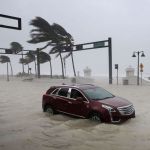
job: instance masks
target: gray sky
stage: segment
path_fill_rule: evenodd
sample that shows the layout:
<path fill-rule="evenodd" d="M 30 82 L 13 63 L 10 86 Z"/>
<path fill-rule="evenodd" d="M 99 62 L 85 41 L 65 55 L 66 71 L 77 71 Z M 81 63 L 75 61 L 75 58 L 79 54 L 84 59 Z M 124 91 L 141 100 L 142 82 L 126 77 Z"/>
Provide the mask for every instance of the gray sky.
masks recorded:
<path fill-rule="evenodd" d="M 19 42 L 26 49 L 35 49 L 38 47 L 44 46 L 44 44 L 28 44 L 26 41 L 30 39 L 30 31 L 33 27 L 29 25 L 30 20 L 36 18 L 34 17 L 39 16 L 45 19 L 51 24 L 55 22 L 59 24 L 65 28 L 74 38 L 76 44 L 98 41 L 102 40 L 106 40 L 110 37 L 112 37 L 113 65 L 113 76 L 115 76 L 116 72 L 114 69 L 114 64 L 119 63 L 119 71 L 120 75 L 125 73 L 125 69 L 130 65 L 136 68 L 137 64 L 137 58 L 131 58 L 133 51 L 144 51 L 146 56 L 145 58 L 139 58 L 144 65 L 144 73 L 146 76 L 150 76 L 150 52 L 149 54 L 150 46 L 150 1 L 148 0 L 1 0 L 0 11 L 1 14 L 9 15 L 23 18 L 22 19 L 22 25 L 23 27 L 21 31 L 14 30 L 8 29 L 0 28 L 0 47 L 9 48 L 12 41 Z M 101 48 L 101 49 L 79 52 L 75 52 L 74 55 L 76 70 L 81 72 L 79 73 L 83 76 L 83 69 L 87 66 L 91 68 L 93 75 L 97 75 L 108 74 L 108 48 Z M 19 56 L 10 56 L 12 63 L 13 68 L 15 73 L 23 71 L 19 62 Z M 52 61 L 54 74 L 61 74 L 61 67 L 59 58 L 55 59 L 52 55 Z M 41 66 L 41 73 L 49 74 L 49 64 L 47 63 L 42 65 Z M 67 61 L 67 74 L 73 75 L 70 57 Z M 6 65 L 0 64 L 0 74 L 6 74 Z M 50 48 L 44 51 L 49 52 Z M 31 64 L 33 68 L 34 71 L 33 63 Z M 0 17 L 0 23 L 2 20 Z"/>

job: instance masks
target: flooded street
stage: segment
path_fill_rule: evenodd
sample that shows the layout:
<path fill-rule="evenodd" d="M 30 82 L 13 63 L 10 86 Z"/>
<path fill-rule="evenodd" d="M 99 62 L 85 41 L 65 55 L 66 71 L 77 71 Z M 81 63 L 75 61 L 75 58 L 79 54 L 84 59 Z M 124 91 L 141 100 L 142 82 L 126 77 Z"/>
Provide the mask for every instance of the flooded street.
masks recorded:
<path fill-rule="evenodd" d="M 129 150 L 133 149 L 140 150 L 150 150 L 150 86 L 138 86 L 106 85 L 106 84 L 101 86 L 118 96 L 124 97 L 129 100 L 134 104 L 136 111 L 136 118 L 130 120 L 120 125 L 107 124 L 103 123 L 101 124 L 95 123 L 87 119 L 81 119 L 73 118 L 69 116 L 59 114 L 50 117 L 46 114 L 42 112 L 41 103 L 42 96 L 50 86 L 52 83 L 33 81 L 34 82 L 12 81 L 8 82 L 0 80 L 0 150 L 54 150 L 58 149 L 65 150 L 97 150 L 101 149 L 110 150 Z"/>

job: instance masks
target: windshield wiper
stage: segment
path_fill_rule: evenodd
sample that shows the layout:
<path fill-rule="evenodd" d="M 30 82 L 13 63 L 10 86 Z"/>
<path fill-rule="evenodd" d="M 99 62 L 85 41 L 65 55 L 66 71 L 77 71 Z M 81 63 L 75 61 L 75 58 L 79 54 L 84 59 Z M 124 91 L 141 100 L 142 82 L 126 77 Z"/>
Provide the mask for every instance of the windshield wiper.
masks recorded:
<path fill-rule="evenodd" d="M 112 97 L 114 96 L 110 97 L 106 97 L 102 99 L 105 99 L 114 98 Z"/>

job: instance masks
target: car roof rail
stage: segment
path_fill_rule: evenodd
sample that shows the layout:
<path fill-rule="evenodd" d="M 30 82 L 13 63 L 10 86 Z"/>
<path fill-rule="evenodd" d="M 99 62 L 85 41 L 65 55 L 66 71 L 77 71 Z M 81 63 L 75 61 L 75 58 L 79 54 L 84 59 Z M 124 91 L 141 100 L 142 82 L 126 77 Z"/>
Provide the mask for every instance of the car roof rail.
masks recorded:
<path fill-rule="evenodd" d="M 80 84 L 83 85 L 87 85 L 96 86 L 94 84 Z"/>

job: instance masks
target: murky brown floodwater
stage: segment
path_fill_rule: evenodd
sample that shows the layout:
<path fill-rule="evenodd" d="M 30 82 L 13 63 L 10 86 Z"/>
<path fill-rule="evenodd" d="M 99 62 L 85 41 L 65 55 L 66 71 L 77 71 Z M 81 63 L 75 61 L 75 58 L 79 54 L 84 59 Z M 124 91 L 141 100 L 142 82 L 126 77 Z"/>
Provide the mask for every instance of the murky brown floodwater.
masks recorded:
<path fill-rule="evenodd" d="M 54 150 L 58 149 L 65 150 L 98 150 L 102 149 L 109 150 L 129 150 L 133 149 L 140 150 L 150 150 L 150 86 L 136 87 L 138 86 L 130 86 L 102 85 L 108 90 L 115 94 L 126 98 L 133 102 L 136 109 L 136 118 L 129 120 L 121 125 L 105 124 L 106 123 L 98 124 L 85 119 L 78 119 L 67 116 L 61 114 L 50 117 L 43 113 L 41 107 L 41 102 L 42 94 L 47 90 L 50 85 L 50 83 L 40 81 L 36 82 L 10 81 L 9 83 L 5 81 L 0 81 L 0 150 Z"/>

